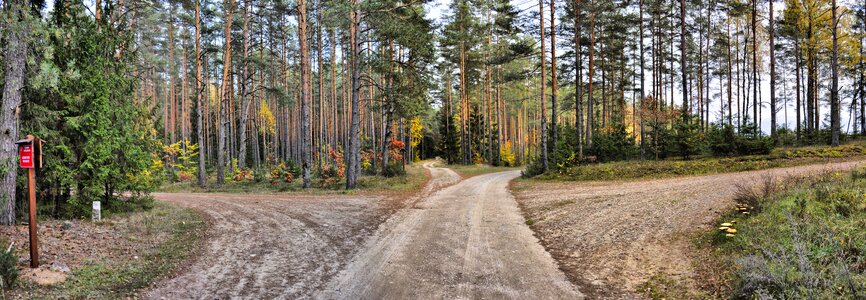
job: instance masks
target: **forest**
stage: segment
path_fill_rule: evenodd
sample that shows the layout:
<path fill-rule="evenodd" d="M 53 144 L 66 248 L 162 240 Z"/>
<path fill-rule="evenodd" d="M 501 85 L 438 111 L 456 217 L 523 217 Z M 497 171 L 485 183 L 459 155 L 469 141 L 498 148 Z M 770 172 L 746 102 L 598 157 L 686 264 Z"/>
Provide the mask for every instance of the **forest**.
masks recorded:
<path fill-rule="evenodd" d="M 577 180 L 643 178 L 667 172 L 682 175 L 713 174 L 817 162 L 819 158 L 866 155 L 860 148 L 843 148 L 866 134 L 866 69 L 863 46 L 866 35 L 866 6 L 861 2 L 829 0 L 433 0 L 0 0 L 0 86 L 3 90 L 0 123 L 0 225 L 14 225 L 26 217 L 26 178 L 19 169 L 16 141 L 28 133 L 44 139 L 44 165 L 38 171 L 39 214 L 57 218 L 89 218 L 92 201 L 102 201 L 107 211 L 124 212 L 153 208 L 152 192 L 172 190 L 222 191 L 227 186 L 264 185 L 274 192 L 365 189 L 365 182 L 411 177 L 406 171 L 416 162 L 437 159 L 459 171 L 470 166 L 521 167 L 522 178 Z M 842 145 L 842 150 L 783 150 Z"/>
<path fill-rule="evenodd" d="M 687 157 L 707 153 L 731 155 L 767 152 L 775 145 L 836 144 L 847 136 L 866 132 L 862 48 L 864 15 L 862 6 L 846 7 L 831 1 L 768 3 L 729 1 L 566 1 L 562 3 L 456 0 L 442 5 L 439 20 L 429 16 L 429 1 L 377 1 L 302 1 L 55 1 L 50 11 L 44 1 L 5 1 L 7 21 L 4 25 L 4 112 L 20 107 L 18 114 L 4 116 L 7 144 L 21 132 L 33 133 L 49 142 L 42 188 L 62 212 L 65 206 L 100 197 L 108 202 L 121 193 L 142 193 L 165 181 L 197 180 L 199 186 L 274 174 L 286 181 L 301 180 L 306 188 L 314 181 L 343 182 L 351 190 L 363 174 L 397 175 L 402 165 L 421 158 L 441 157 L 454 164 L 529 165 L 529 176 L 594 161 Z M 14 195 L 15 172 L 7 172 L 4 194 Z M 4 223 L 14 221 L 14 203 L 7 200 Z M 6 170 L 11 170 L 12 148 L 5 150 Z"/>

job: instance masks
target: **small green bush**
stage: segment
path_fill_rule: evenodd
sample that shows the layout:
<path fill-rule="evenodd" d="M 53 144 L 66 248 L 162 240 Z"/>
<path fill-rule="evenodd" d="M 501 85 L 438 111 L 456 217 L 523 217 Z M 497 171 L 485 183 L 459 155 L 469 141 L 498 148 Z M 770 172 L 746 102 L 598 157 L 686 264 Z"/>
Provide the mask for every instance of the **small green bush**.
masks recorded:
<path fill-rule="evenodd" d="M 2 280 L 2 285 L 3 289 L 8 289 L 8 288 L 16 285 L 19 277 L 17 266 L 18 259 L 14 247 L 10 248 L 9 242 L 4 240 L 5 241 L 0 241 L 0 258 L 0 280 Z M 10 251 L 6 252 L 7 247 Z"/>
<path fill-rule="evenodd" d="M 666 143 L 669 150 L 667 152 L 675 153 L 684 159 L 689 159 L 693 156 L 700 154 L 704 148 L 706 138 L 701 130 L 700 124 L 695 121 L 699 119 L 687 114 L 675 122 L 673 126 L 674 130 L 671 138 L 667 139 Z"/>
<path fill-rule="evenodd" d="M 596 132 L 592 138 L 592 145 L 587 149 L 589 155 L 594 156 L 600 162 L 606 162 L 624 160 L 635 158 L 639 154 L 639 150 L 636 145 L 634 137 L 629 134 L 620 118 L 614 118 L 608 126 Z"/>
<path fill-rule="evenodd" d="M 406 175 L 406 172 L 400 162 L 396 162 L 398 163 L 391 163 L 386 166 L 384 170 L 383 176 L 388 177 L 395 177 L 402 176 Z"/>
<path fill-rule="evenodd" d="M 713 124 L 710 129 L 707 138 L 708 144 L 708 148 L 713 156 L 732 156 L 755 155 L 763 155 L 768 154 L 773 150 L 774 146 L 773 140 L 769 137 L 761 133 L 758 129 L 753 126 L 746 126 L 740 133 L 736 133 L 733 126 L 728 124 Z"/>

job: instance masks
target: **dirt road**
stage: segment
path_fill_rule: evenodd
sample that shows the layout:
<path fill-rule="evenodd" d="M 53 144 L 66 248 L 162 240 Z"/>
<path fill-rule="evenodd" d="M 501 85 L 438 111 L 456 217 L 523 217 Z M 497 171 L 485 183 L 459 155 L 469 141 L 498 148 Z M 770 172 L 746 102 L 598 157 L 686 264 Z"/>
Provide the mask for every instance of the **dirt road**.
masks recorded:
<path fill-rule="evenodd" d="M 435 168 L 432 163 L 426 163 L 432 179 L 418 196 L 400 198 L 377 196 L 345 196 L 341 195 L 313 196 L 274 194 L 158 193 L 154 195 L 157 199 L 200 210 L 211 219 L 211 227 L 199 258 L 178 276 L 156 283 L 154 287 L 143 294 L 146 299 L 216 299 L 235 298 L 258 299 L 287 298 L 309 298 L 342 269 L 364 242 L 397 208 L 414 203 L 438 189 L 460 181 L 459 175 L 447 169 Z"/>
<path fill-rule="evenodd" d="M 719 216 L 733 207 L 736 184 L 757 185 L 767 176 L 783 177 L 791 175 L 802 175 L 832 170 L 850 169 L 862 161 L 838 163 L 706 176 L 623 182 L 578 182 L 558 183 L 552 182 L 516 183 L 514 187 L 518 199 L 527 217 L 533 221 L 533 228 L 547 249 L 581 290 L 594 299 L 603 298 L 618 299 L 635 297 L 635 289 L 655 275 L 681 283 L 686 290 L 696 290 L 695 275 L 699 264 L 691 258 L 694 233 L 710 228 Z"/>
<path fill-rule="evenodd" d="M 558 268 L 552 258 L 542 247 L 526 225 L 517 205 L 507 188 L 508 182 L 519 175 L 519 170 L 476 176 L 444 189 L 416 204 L 414 208 L 400 211 L 384 224 L 346 268 L 328 284 L 318 298 L 329 299 L 429 299 L 456 298 L 493 299 L 514 298 L 539 299 L 579 299 L 583 297 Z"/>

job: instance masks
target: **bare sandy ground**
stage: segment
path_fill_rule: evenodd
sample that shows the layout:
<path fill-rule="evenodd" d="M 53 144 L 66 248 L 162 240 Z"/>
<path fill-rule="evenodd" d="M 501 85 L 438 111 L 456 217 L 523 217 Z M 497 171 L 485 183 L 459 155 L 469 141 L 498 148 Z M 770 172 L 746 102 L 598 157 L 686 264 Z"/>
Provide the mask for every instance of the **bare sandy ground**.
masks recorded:
<path fill-rule="evenodd" d="M 577 299 L 584 298 L 558 268 L 552 258 L 543 248 L 526 225 L 515 200 L 507 190 L 508 182 L 519 175 L 519 170 L 476 176 L 444 189 L 417 203 L 414 209 L 404 209 L 389 219 L 354 258 L 347 268 L 331 281 L 317 298 L 328 299 L 441 299 L 445 298 L 474 299 Z"/>
<path fill-rule="evenodd" d="M 736 184 L 758 185 L 764 176 L 783 177 L 793 175 L 805 175 L 824 171 L 848 169 L 857 166 L 857 161 L 717 175 L 640 181 L 610 182 L 539 182 L 515 184 L 516 196 L 528 219 L 532 220 L 535 233 L 571 279 L 591 298 L 619 299 L 636 297 L 635 288 L 660 272 L 681 282 L 691 289 L 695 288 L 694 280 L 696 264 L 690 259 L 689 250 L 694 233 L 709 228 L 719 216 L 733 207 Z"/>
<path fill-rule="evenodd" d="M 285 298 L 289 299 L 308 298 L 323 287 L 328 280 L 340 271 L 364 242 L 394 211 L 395 206 L 403 205 L 459 180 L 459 176 L 446 170 L 430 167 L 431 179 L 423 192 L 409 199 L 391 199 L 379 196 L 309 196 L 268 194 L 158 193 L 154 195 L 157 199 L 200 210 L 212 220 L 202 253 L 194 263 L 176 277 L 159 282 L 144 294 L 147 299 L 224 299 L 228 298 L 261 299 Z"/>

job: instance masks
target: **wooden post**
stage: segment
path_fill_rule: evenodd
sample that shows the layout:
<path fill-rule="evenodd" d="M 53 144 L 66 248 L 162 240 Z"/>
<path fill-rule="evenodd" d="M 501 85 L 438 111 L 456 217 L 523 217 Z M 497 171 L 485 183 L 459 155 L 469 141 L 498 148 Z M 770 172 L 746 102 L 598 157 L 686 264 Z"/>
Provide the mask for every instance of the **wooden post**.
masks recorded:
<path fill-rule="evenodd" d="M 28 181 L 29 203 L 29 230 L 30 252 L 31 262 L 30 264 L 31 268 L 37 268 L 39 265 L 38 244 L 37 231 L 36 208 L 35 176 L 35 168 L 28 168 Z"/>
<path fill-rule="evenodd" d="M 35 160 L 39 159 L 39 166 L 41 166 L 41 140 L 31 135 L 27 135 L 25 139 L 20 140 L 16 142 L 19 148 L 19 167 L 28 169 L 28 185 L 29 207 L 29 232 L 31 267 L 36 269 L 39 265 L 36 211 L 35 171 L 37 164 Z"/>

